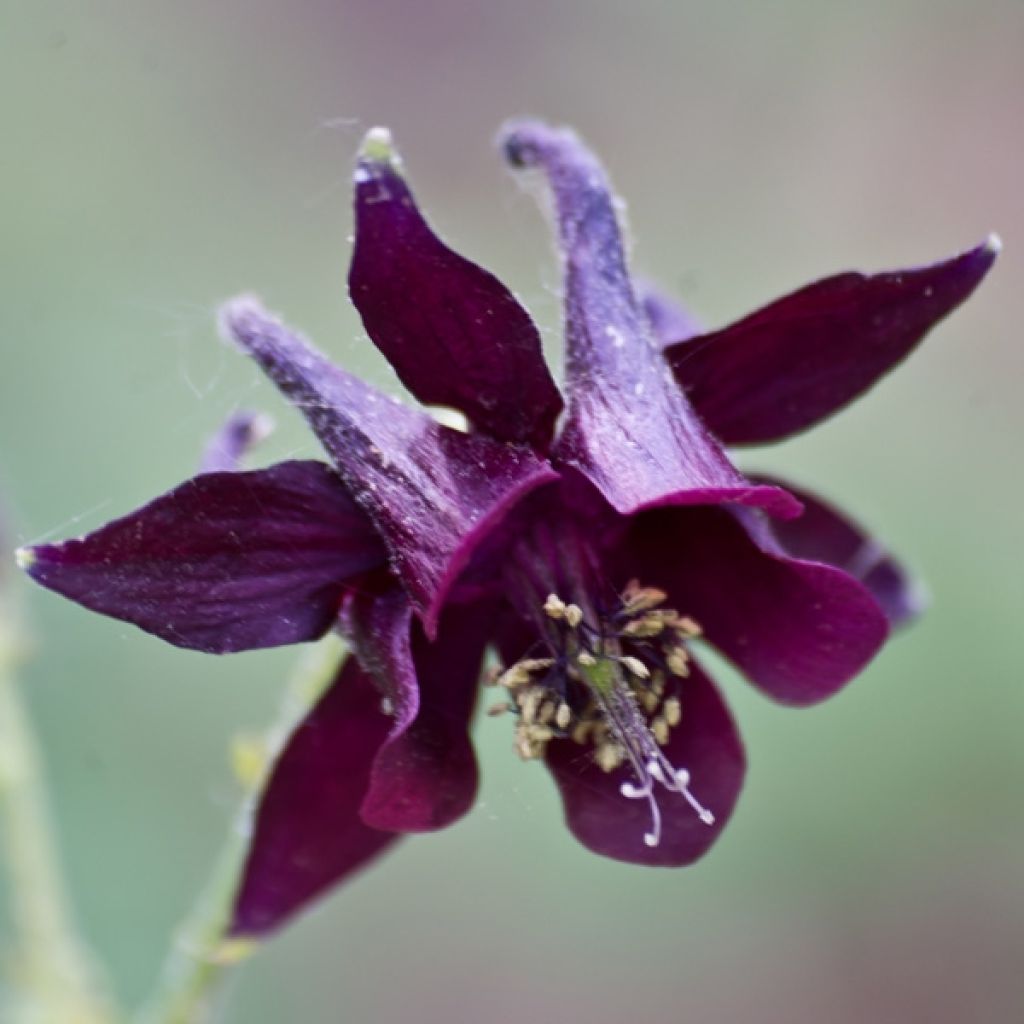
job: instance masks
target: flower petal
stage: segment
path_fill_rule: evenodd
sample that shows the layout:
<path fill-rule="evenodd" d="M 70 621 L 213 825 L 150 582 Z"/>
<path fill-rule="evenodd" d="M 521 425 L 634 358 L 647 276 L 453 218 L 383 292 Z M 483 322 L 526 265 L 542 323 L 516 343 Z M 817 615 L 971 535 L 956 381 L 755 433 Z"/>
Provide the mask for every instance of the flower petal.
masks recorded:
<path fill-rule="evenodd" d="M 611 191 L 602 167 L 571 132 L 529 122 L 511 125 L 504 134 L 505 153 L 513 166 L 538 167 L 547 175 L 554 197 L 566 275 L 566 312 L 568 419 L 554 450 L 558 460 L 576 468 L 594 483 L 612 506 L 625 515 L 655 505 L 731 501 L 763 508 L 783 517 L 799 514 L 798 502 L 776 488 L 753 486 L 741 476 L 713 437 L 709 434 L 668 372 L 634 293 L 627 269 Z"/>
<path fill-rule="evenodd" d="M 488 609 L 480 607 L 450 609 L 442 616 L 436 642 L 428 642 L 418 622 L 413 621 L 411 605 L 403 591 L 396 587 L 380 595 L 356 594 L 347 602 L 342 622 L 356 653 L 387 698 L 392 719 L 390 730 L 374 761 L 371 778 L 359 811 L 364 822 L 371 827 L 400 832 L 432 831 L 447 826 L 466 813 L 475 798 L 478 782 L 476 760 L 467 729 L 476 698 L 482 657 L 487 638 Z"/>
<path fill-rule="evenodd" d="M 548 747 L 547 761 L 562 796 L 567 824 L 574 836 L 591 851 L 620 860 L 654 866 L 682 866 L 697 860 L 713 844 L 728 821 L 739 796 L 746 768 L 743 747 L 734 722 L 713 683 L 694 662 L 690 676 L 682 680 L 679 693 L 683 718 L 671 733 L 664 753 L 674 766 L 689 771 L 694 796 L 716 816 L 713 825 L 704 824 L 682 796 L 661 788 L 655 790 L 661 817 L 661 838 L 657 847 L 646 846 L 643 835 L 651 829 L 650 809 L 646 800 L 625 798 L 620 791 L 621 784 L 634 781 L 625 767 L 607 774 L 598 767 L 591 756 L 570 740 L 554 740 Z"/>
<path fill-rule="evenodd" d="M 758 480 L 783 486 L 798 497 L 805 509 L 802 517 L 783 523 L 771 523 L 772 533 L 787 554 L 800 559 L 821 562 L 838 567 L 861 582 L 874 597 L 893 627 L 908 625 L 923 611 L 927 602 L 923 588 L 893 556 L 863 528 L 831 504 L 817 496 L 777 479 L 759 475 Z"/>
<path fill-rule="evenodd" d="M 489 610 L 481 607 L 447 610 L 442 617 L 436 642 L 430 643 L 414 618 L 408 597 L 395 586 L 381 594 L 362 593 L 349 598 L 342 617 L 343 628 L 361 664 L 373 675 L 387 702 L 392 725 L 375 761 L 369 785 L 359 812 L 368 825 L 393 831 L 430 831 L 451 824 L 468 811 L 477 792 L 476 758 L 469 737 L 469 720 L 475 704 Z"/>
<path fill-rule="evenodd" d="M 35 581 L 93 610 L 132 623 L 176 645 L 217 654 L 312 640 L 326 632 L 334 621 L 347 582 L 384 563 L 386 553 L 371 524 L 349 496 L 334 470 L 314 461 L 292 461 L 254 472 L 203 474 L 83 538 L 22 549 L 18 559 Z"/>
<path fill-rule="evenodd" d="M 244 459 L 252 449 L 272 433 L 273 423 L 269 416 L 247 410 L 238 410 L 230 415 L 211 438 L 204 451 L 200 466 L 201 472 L 222 472 L 239 470 Z"/>
<path fill-rule="evenodd" d="M 851 402 L 909 354 L 929 330 L 970 296 L 994 263 L 1001 246 L 994 235 L 981 245 L 949 260 L 924 267 L 871 275 L 851 272 L 820 280 L 776 301 L 728 327 L 672 345 L 665 351 L 678 381 L 710 430 L 726 444 L 753 444 L 780 440 L 814 425 Z"/>
<path fill-rule="evenodd" d="M 434 419 L 382 394 L 333 365 L 299 335 L 293 333 L 247 297 L 229 304 L 222 313 L 226 331 L 261 365 L 286 397 L 304 414 L 334 462 L 352 495 L 371 519 L 390 551 L 392 565 L 432 636 L 447 592 L 477 543 L 522 495 L 558 476 L 549 464 L 528 449 L 500 443 L 483 435 L 464 434 L 439 425 Z"/>
<path fill-rule="evenodd" d="M 701 334 L 702 328 L 697 319 L 674 298 L 650 281 L 644 280 L 638 283 L 638 297 L 656 343 L 663 348 Z"/>
<path fill-rule="evenodd" d="M 255 937 L 270 933 L 327 890 L 380 855 L 400 837 L 368 827 L 359 816 L 359 807 L 368 786 L 372 762 L 389 731 L 390 719 L 381 711 L 381 698 L 373 679 L 349 656 L 332 685 L 293 732 L 275 762 L 255 808 L 249 848 L 233 910 L 230 931 L 232 935 Z"/>
<path fill-rule="evenodd" d="M 391 363 L 405 385 L 421 402 L 458 408 L 481 430 L 499 439 L 546 448 L 563 403 L 545 363 L 539 334 L 527 311 L 495 276 L 454 252 L 438 239 L 418 210 L 386 129 L 371 130 L 361 150 L 355 175 L 356 236 L 349 282 L 350 295 L 372 340 Z"/>
<path fill-rule="evenodd" d="M 889 634 L 886 617 L 864 585 L 835 566 L 789 557 L 775 540 L 765 518 L 743 509 L 664 509 L 636 517 L 623 551 L 623 571 L 669 592 L 668 605 L 698 621 L 707 639 L 725 654 L 767 695 L 785 704 L 808 706 L 832 695 L 867 665 Z"/>

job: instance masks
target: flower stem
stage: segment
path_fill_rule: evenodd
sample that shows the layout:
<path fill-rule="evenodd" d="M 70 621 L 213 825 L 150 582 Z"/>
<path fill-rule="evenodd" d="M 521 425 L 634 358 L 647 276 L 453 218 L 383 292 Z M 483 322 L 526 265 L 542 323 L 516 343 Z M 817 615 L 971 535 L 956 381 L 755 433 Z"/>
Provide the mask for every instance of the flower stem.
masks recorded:
<path fill-rule="evenodd" d="M 14 672 L 24 647 L 6 607 L 0 607 L 0 838 L 10 883 L 11 915 L 16 934 L 13 985 L 15 1004 L 9 1011 L 11 1024 L 46 1024 L 59 1021 L 80 1024 L 113 1024 L 118 1018 L 97 965 L 76 932 L 60 872 L 55 840 L 42 777 L 41 760 L 28 718 L 18 693 Z"/>
<path fill-rule="evenodd" d="M 249 849 L 252 815 L 273 761 L 295 726 L 335 676 L 344 651 L 341 639 L 331 634 L 299 662 L 278 718 L 267 734 L 262 765 L 234 821 L 223 852 L 192 913 L 182 927 L 165 963 L 155 995 L 136 1018 L 136 1024 L 203 1024 L 214 1019 L 222 987 L 229 968 L 257 950 L 257 942 L 227 938 L 232 905 Z"/>

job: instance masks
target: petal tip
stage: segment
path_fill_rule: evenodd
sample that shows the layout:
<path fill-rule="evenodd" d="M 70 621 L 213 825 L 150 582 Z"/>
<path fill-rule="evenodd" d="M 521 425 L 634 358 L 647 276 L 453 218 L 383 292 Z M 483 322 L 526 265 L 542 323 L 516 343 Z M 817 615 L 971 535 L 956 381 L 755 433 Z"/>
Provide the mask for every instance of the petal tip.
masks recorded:
<path fill-rule="evenodd" d="M 234 346 L 244 354 L 260 361 L 261 357 L 269 353 L 276 353 L 283 328 L 280 319 L 270 312 L 256 293 L 243 293 L 221 304 L 217 317 L 218 331 L 224 341 Z"/>
<path fill-rule="evenodd" d="M 500 129 L 497 136 L 497 144 L 507 162 L 514 168 L 527 168 L 536 166 L 541 160 L 540 143 L 541 139 L 552 133 L 553 129 L 543 122 L 535 119 L 525 118 L 518 118 L 506 122 Z"/>
<path fill-rule="evenodd" d="M 394 144 L 392 134 L 388 128 L 376 125 L 367 132 L 357 152 L 357 162 L 354 177 L 356 186 L 372 180 L 382 172 L 402 177 L 402 159 Z"/>
<path fill-rule="evenodd" d="M 32 547 L 27 546 L 16 549 L 14 553 L 15 562 L 20 569 L 29 573 L 38 561 L 37 549 Z"/>
<path fill-rule="evenodd" d="M 263 320 L 269 316 L 261 300 L 253 293 L 243 293 L 222 303 L 217 312 L 217 321 L 219 333 L 225 340 L 239 345 L 244 349 L 249 348 L 244 339 L 247 324 L 251 327 L 251 321 L 256 318 Z"/>
<path fill-rule="evenodd" d="M 990 232 L 981 246 L 982 250 L 993 256 L 997 256 L 1003 251 L 1003 242 L 1000 236 L 995 232 Z"/>

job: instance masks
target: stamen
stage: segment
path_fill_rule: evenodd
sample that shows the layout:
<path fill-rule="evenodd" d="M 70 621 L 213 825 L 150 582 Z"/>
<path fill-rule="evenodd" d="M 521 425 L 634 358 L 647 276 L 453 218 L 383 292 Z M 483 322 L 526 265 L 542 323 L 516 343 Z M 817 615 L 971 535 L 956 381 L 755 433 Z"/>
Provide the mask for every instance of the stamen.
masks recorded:
<path fill-rule="evenodd" d="M 526 658 L 501 671 L 493 681 L 507 690 L 511 701 L 493 706 L 490 713 L 517 712 L 515 746 L 523 760 L 542 759 L 551 741 L 573 742 L 590 749 L 595 764 L 608 774 L 624 765 L 633 777 L 619 786 L 623 798 L 648 802 L 651 825 L 642 838 L 652 848 L 661 844 L 663 817 L 656 786 L 684 799 L 703 824 L 713 825 L 716 816 L 693 795 L 689 770 L 672 765 L 664 751 L 685 713 L 678 694 L 679 680 L 691 674 L 688 641 L 702 632 L 697 622 L 661 605 L 668 595 L 656 588 L 642 586 L 634 579 L 623 591 L 619 607 L 604 616 L 595 612 L 590 602 L 573 603 L 550 591 L 541 608 L 545 617 L 559 626 L 542 629 L 552 657 Z"/>
<path fill-rule="evenodd" d="M 689 661 L 689 656 L 683 647 L 674 647 L 668 654 L 666 660 L 667 666 L 672 673 L 677 676 L 683 678 L 687 677 L 690 672 L 688 661 Z"/>
<path fill-rule="evenodd" d="M 572 717 L 571 709 L 567 703 L 563 702 L 558 707 L 555 716 L 555 722 L 560 730 L 565 730 L 570 724 Z"/>
<path fill-rule="evenodd" d="M 622 594 L 625 615 L 634 616 L 654 608 L 665 601 L 668 595 L 660 589 L 651 587 L 642 587 L 637 579 L 631 579 Z"/>
<path fill-rule="evenodd" d="M 645 711 L 649 714 L 654 714 L 658 709 L 660 702 L 660 697 L 653 689 L 643 691 L 639 696 L 640 701 Z"/>
<path fill-rule="evenodd" d="M 631 656 L 625 656 L 620 659 L 622 665 L 631 673 L 635 676 L 641 679 L 648 679 L 650 676 L 650 671 L 646 665 L 638 658 Z"/>
<path fill-rule="evenodd" d="M 660 716 L 653 719 L 650 724 L 651 731 L 656 741 L 660 746 L 664 746 L 668 743 L 670 730 L 667 720 Z"/>
<path fill-rule="evenodd" d="M 681 708 L 681 703 L 678 697 L 673 696 L 665 700 L 663 709 L 663 713 L 665 720 L 669 727 L 674 727 L 678 725 L 681 720 L 682 715 Z"/>

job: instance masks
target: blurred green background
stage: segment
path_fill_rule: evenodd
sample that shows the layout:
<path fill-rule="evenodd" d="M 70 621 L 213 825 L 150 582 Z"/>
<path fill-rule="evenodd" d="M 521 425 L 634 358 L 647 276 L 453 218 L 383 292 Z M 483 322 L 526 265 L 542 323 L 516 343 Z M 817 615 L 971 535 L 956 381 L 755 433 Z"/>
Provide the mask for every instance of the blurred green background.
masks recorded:
<path fill-rule="evenodd" d="M 542 217 L 501 166 L 491 141 L 503 118 L 527 112 L 574 124 L 603 156 L 629 209 L 636 267 L 675 288 L 709 325 L 718 325 L 814 277 L 852 267 L 879 269 L 942 258 L 998 229 L 1008 249 L 979 293 L 882 387 L 812 436 L 743 458 L 840 498 L 924 574 L 934 599 L 930 613 L 835 701 L 802 713 L 769 706 L 724 667 L 718 669 L 749 745 L 750 778 L 736 818 L 708 859 L 683 872 L 649 871 L 597 859 L 570 840 L 544 771 L 511 755 L 507 721 L 480 723 L 483 792 L 472 816 L 447 832 L 410 841 L 237 972 L 226 1022 L 644 1022 L 1018 1021 L 1024 1013 L 1024 694 L 1020 635 L 1024 588 L 1020 551 L 1024 268 L 1024 4 L 1016 0 L 812 3 L 404 0 L 6 3 L 0 13 L 0 223 L 0 482 L 18 543 L 65 536 L 97 526 L 192 474 L 205 438 L 238 405 L 271 411 L 280 428 L 259 459 L 317 455 L 315 443 L 251 365 L 217 341 L 212 314 L 222 298 L 253 288 L 342 361 L 389 390 L 399 388 L 345 300 L 351 156 L 365 128 L 391 126 L 423 205 L 446 239 L 505 279 L 530 306 L 558 356 L 557 266 Z M 176 650 L 41 591 L 20 585 L 39 645 L 24 686 L 45 748 L 66 863 L 81 920 L 125 1000 L 136 1003 L 152 981 L 169 935 L 205 877 L 238 796 L 225 757 L 230 735 L 270 720 L 295 651 L 216 658 Z"/>

